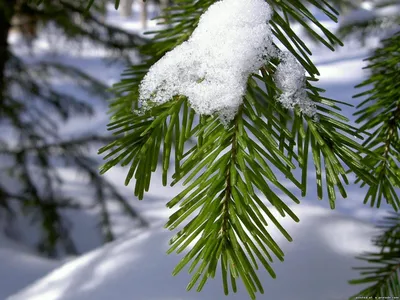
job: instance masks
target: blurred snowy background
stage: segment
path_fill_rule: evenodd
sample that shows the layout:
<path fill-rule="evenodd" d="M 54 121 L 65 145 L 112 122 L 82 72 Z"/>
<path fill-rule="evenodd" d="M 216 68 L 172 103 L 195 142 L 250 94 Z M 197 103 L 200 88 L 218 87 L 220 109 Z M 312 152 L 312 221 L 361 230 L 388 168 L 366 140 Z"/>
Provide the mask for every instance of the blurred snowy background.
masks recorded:
<path fill-rule="evenodd" d="M 168 241 L 172 233 L 162 228 L 170 213 L 165 205 L 182 187 L 162 187 L 160 172 L 153 176 L 150 191 L 140 203 L 134 198 L 132 186 L 123 186 L 126 170 L 118 167 L 104 175 L 148 224 L 141 227 L 137 220 L 121 213 L 119 205 L 114 202 L 107 203 L 116 240 L 104 245 L 100 232 L 98 210 L 69 210 L 65 212 L 70 223 L 71 235 L 80 255 L 57 255 L 53 258 L 46 258 L 38 252 L 35 245 L 40 229 L 28 222 L 23 215 L 17 215 L 5 231 L 0 230 L 0 299 L 19 300 L 87 300 L 216 299 L 248 299 L 247 293 L 241 285 L 237 294 L 223 296 L 222 284 L 219 279 L 208 282 L 201 293 L 186 292 L 185 288 L 191 277 L 184 272 L 173 278 L 171 273 L 181 256 L 173 254 L 167 256 Z M 311 184 L 307 197 L 302 200 L 302 205 L 289 206 L 300 218 L 300 224 L 277 216 L 295 241 L 289 244 L 272 225 L 271 234 L 282 247 L 285 254 L 285 262 L 276 262 L 272 265 L 277 274 L 277 279 L 270 278 L 267 272 L 259 271 L 267 295 L 260 295 L 258 299 L 343 300 L 356 292 L 362 287 L 348 285 L 347 280 L 357 277 L 358 273 L 350 268 L 360 265 L 354 256 L 371 248 L 370 240 L 375 232 L 373 224 L 385 214 L 385 207 L 378 209 L 363 205 L 365 190 L 353 184 L 348 187 L 348 199 L 337 198 L 337 210 L 331 211 L 327 200 L 317 201 L 316 190 Z M 13 53 L 28 62 L 43 59 L 76 67 L 108 86 L 118 81 L 121 72 L 130 64 L 126 61 L 109 61 L 108 52 L 88 42 L 79 48 L 73 48 L 58 35 L 43 27 L 28 45 L 19 30 L 11 31 L 8 39 Z M 346 45 L 333 52 L 315 44 L 308 35 L 303 34 L 303 41 L 310 45 L 313 54 L 312 59 L 321 73 L 319 86 L 325 89 L 327 97 L 355 104 L 361 100 L 351 98 L 357 91 L 353 87 L 365 78 L 364 60 L 382 37 L 383 31 L 363 41 L 355 36 L 350 36 L 344 41 Z M 108 121 L 106 102 L 98 101 L 61 77 L 54 77 L 51 82 L 65 93 L 77 94 L 96 106 L 93 116 L 75 116 L 60 126 L 61 135 L 67 137 L 93 133 L 106 135 L 106 125 Z M 136 0 L 123 11 L 116 11 L 110 2 L 105 8 L 104 22 L 142 36 L 145 30 L 153 30 L 156 26 L 156 21 L 149 21 L 160 13 L 160 7 L 148 0 L 147 14 L 143 14 L 143 3 Z M 361 7 L 339 18 L 341 25 L 364 20 L 377 15 L 390 17 L 400 15 L 399 5 L 393 5 L 382 10 L 376 7 L 373 1 L 361 3 Z M 85 194 L 89 180 L 68 167 L 60 167 L 58 171 L 65 181 L 62 188 L 64 194 L 78 194 L 81 202 L 90 204 L 90 195 Z M 315 11 L 317 18 L 334 33 L 340 26 Z M 344 108 L 343 113 L 353 121 L 353 108 Z M 133 49 L 128 55 L 131 63 L 139 60 Z M 295 26 L 295 31 L 302 36 L 301 26 Z M 88 149 L 94 156 L 97 149 Z M 13 135 L 4 132 L 11 140 Z M 0 164 L 6 165 L 4 158 Z"/>

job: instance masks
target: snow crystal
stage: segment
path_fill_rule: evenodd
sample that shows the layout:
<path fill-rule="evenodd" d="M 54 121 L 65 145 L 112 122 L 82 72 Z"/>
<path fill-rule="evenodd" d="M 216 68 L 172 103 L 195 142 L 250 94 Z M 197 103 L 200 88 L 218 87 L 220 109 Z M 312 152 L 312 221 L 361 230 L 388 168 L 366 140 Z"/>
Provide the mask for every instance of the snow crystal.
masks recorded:
<path fill-rule="evenodd" d="M 309 99 L 305 88 L 306 82 L 305 71 L 301 64 L 297 62 L 296 58 L 289 52 L 283 52 L 280 56 L 281 61 L 276 70 L 274 77 L 277 86 L 283 93 L 277 98 L 285 108 L 293 109 L 297 106 L 301 112 L 309 116 L 314 116 L 316 112 L 316 106 L 314 102 Z"/>
<path fill-rule="evenodd" d="M 154 105 L 165 103 L 177 95 L 183 95 L 187 97 L 190 104 L 197 113 L 208 115 L 217 114 L 225 124 L 233 119 L 243 100 L 249 75 L 257 70 L 268 61 L 271 56 L 276 56 L 276 50 L 272 43 L 272 33 L 268 23 L 271 17 L 272 11 L 269 5 L 263 0 L 225 0 L 214 3 L 201 17 L 197 27 L 188 41 L 183 43 L 168 53 L 152 66 L 140 85 L 140 95 L 139 100 L 144 110 Z M 303 82 L 304 74 L 300 79 L 301 66 L 289 59 L 282 64 L 280 74 L 276 78 L 284 83 L 280 85 L 283 89 L 289 87 L 291 96 L 299 95 L 303 98 L 295 103 L 302 105 L 304 98 L 299 88 L 295 94 L 292 89 L 295 85 L 301 87 L 296 81 Z M 296 69 L 296 78 L 284 70 L 292 66 Z M 287 103 L 289 96 L 285 94 L 281 99 L 287 99 L 282 103 Z M 285 74 L 289 75 L 292 79 L 281 78 Z"/>

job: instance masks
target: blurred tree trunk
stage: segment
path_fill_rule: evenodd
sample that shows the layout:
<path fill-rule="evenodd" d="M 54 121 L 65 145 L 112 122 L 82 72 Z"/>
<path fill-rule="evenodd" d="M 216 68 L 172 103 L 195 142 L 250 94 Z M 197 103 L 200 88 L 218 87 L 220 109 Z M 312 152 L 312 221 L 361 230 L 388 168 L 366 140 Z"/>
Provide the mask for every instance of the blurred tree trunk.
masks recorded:
<path fill-rule="evenodd" d="M 132 15 L 132 10 L 133 0 L 121 0 L 120 5 L 120 12 L 121 16 L 126 17 L 128 17 Z"/>
<path fill-rule="evenodd" d="M 160 10 L 162 11 L 168 7 L 169 5 L 169 0 L 159 0 L 160 2 Z"/>
<path fill-rule="evenodd" d="M 170 6 L 171 2 L 170 0 L 159 0 L 159 3 L 161 14 L 165 15 L 164 16 L 164 22 L 168 22 L 169 16 L 169 12 L 167 11 L 163 11 Z"/>
<path fill-rule="evenodd" d="M 3 92 L 5 88 L 5 82 L 4 77 L 5 67 L 8 57 L 8 35 L 11 25 L 11 20 L 15 12 L 15 8 L 16 0 L 0 0 L 0 109 L 3 105 Z"/>
<path fill-rule="evenodd" d="M 142 28 L 145 29 L 146 29 L 147 25 L 148 12 L 147 9 L 147 1 L 140 0 L 141 6 L 141 18 Z"/>

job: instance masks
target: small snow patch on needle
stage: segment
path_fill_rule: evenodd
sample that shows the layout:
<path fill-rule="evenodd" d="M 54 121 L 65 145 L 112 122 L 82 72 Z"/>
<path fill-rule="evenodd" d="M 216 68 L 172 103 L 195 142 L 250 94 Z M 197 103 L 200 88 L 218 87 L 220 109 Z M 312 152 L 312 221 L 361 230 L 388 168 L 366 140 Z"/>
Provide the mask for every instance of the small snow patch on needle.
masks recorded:
<path fill-rule="evenodd" d="M 310 100 L 305 89 L 306 85 L 305 69 L 302 66 L 290 52 L 284 52 L 280 54 L 281 63 L 277 67 L 274 77 L 277 86 L 283 93 L 278 97 L 278 101 L 286 108 L 293 109 L 297 106 L 301 112 L 309 116 L 314 116 L 316 112 L 316 106 L 314 102 Z"/>
<path fill-rule="evenodd" d="M 268 58 L 278 56 L 277 50 L 272 43 L 272 33 L 268 23 L 271 17 L 272 9 L 264 0 L 224 0 L 215 3 L 201 16 L 198 26 L 188 40 L 169 52 L 151 67 L 141 83 L 139 100 L 143 108 L 147 107 L 149 103 L 160 104 L 167 102 L 176 95 L 183 95 L 187 97 L 191 106 L 197 113 L 208 115 L 217 114 L 224 123 L 231 122 L 243 100 L 249 75 L 255 72 L 268 61 Z M 282 69 L 275 79 L 284 83 L 277 82 L 278 87 L 282 88 L 283 96 L 279 99 L 286 107 L 290 107 L 287 103 L 288 99 L 298 95 L 303 97 L 302 102 L 297 100 L 296 104 L 305 104 L 305 99 L 299 90 L 293 92 L 294 86 L 299 86 L 296 82 L 305 82 L 304 72 L 296 70 L 303 67 L 296 61 L 282 57 Z M 294 76 L 285 71 L 292 66 L 296 69 Z M 281 77 L 286 74 L 291 77 L 292 83 Z M 290 88 L 289 94 L 285 93 L 286 86 Z"/>

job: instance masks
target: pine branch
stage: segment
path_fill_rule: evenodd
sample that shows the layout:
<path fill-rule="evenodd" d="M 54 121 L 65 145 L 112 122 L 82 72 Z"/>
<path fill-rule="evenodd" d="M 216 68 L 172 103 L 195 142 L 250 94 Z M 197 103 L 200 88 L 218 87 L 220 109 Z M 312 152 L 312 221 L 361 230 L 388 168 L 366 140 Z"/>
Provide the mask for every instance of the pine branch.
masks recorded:
<path fill-rule="evenodd" d="M 129 33 L 116 27 L 106 24 L 93 14 L 86 12 L 84 15 L 86 25 L 83 27 L 78 24 L 71 24 L 71 19 L 69 19 L 68 28 L 82 36 L 88 36 L 92 40 L 108 46 L 106 47 L 114 48 L 120 51 L 124 51 L 130 49 L 135 49 L 139 46 L 144 44 L 146 40 L 136 34 Z M 64 14 L 66 10 L 81 15 L 84 13 L 82 5 L 76 4 L 76 1 L 60 0 L 59 1 L 63 9 L 58 11 Z M 60 25 L 64 22 L 60 18 Z M 71 25 L 75 25 L 76 26 L 71 28 Z M 80 2 L 84 3 L 85 1 Z"/>
<path fill-rule="evenodd" d="M 284 157 L 283 153 L 276 151 L 270 155 L 260 147 L 258 142 L 248 136 L 247 131 L 253 131 L 265 147 L 270 140 L 261 133 L 257 133 L 248 115 L 249 102 L 245 102 L 231 125 L 227 129 L 214 118 L 203 118 L 202 126 L 193 132 L 199 136 L 199 143 L 183 163 L 179 174 L 175 174 L 173 184 L 187 176 L 183 184 L 190 183 L 188 187 L 166 205 L 171 208 L 179 203 L 181 208 L 173 214 L 166 225 L 171 231 L 187 219 L 191 220 L 171 240 L 170 254 L 173 250 L 180 253 L 191 243 L 197 240 L 195 244 L 174 270 L 174 275 L 190 262 L 189 272 L 193 272 L 198 267 L 187 289 L 191 289 L 202 276 L 197 290 L 200 291 L 209 277 L 214 278 L 219 262 L 221 265 L 225 294 L 228 294 L 227 272 L 231 280 L 231 288 L 236 292 L 236 280 L 240 276 L 251 297 L 255 299 L 255 292 L 259 291 L 263 294 L 263 288 L 255 272 L 260 262 L 268 270 L 272 277 L 276 276 L 266 258 L 272 262 L 270 251 L 279 259 L 283 261 L 283 253 L 267 231 L 268 219 L 277 226 L 285 237 L 291 241 L 289 234 L 282 228 L 255 191 L 259 189 L 267 199 L 284 217 L 286 213 L 298 222 L 297 218 L 286 205 L 273 191 L 270 185 L 275 185 L 296 202 L 299 202 L 288 190 L 279 183 L 266 160 L 270 163 L 279 165 L 271 156 L 278 155 Z M 295 181 L 290 172 L 286 170 L 284 165 L 280 164 L 286 176 Z M 201 211 L 193 218 L 189 218 L 199 207 Z"/>
<path fill-rule="evenodd" d="M 275 69 L 270 67 L 270 71 L 261 70 L 262 76 L 252 76 L 262 80 L 265 87 L 265 93 L 254 81 L 249 92 L 265 106 L 272 101 L 274 105 L 269 105 L 269 110 L 261 110 L 258 116 L 263 117 L 275 126 L 267 126 L 268 131 L 277 130 L 277 134 L 274 138 L 280 141 L 280 148 L 285 150 L 284 157 L 296 160 L 302 171 L 301 183 L 296 185 L 302 190 L 302 196 L 306 195 L 308 182 L 307 178 L 309 147 L 311 148 L 316 174 L 317 193 L 319 198 L 323 200 L 323 188 L 325 182 L 329 199 L 332 208 L 334 208 L 336 196 L 335 191 L 335 185 L 343 197 L 347 196 L 345 191 L 344 184 L 348 185 L 347 172 L 342 165 L 346 165 L 367 183 L 373 184 L 376 180 L 366 172 L 365 166 L 361 163 L 362 157 L 357 152 L 365 153 L 365 149 L 356 141 L 348 136 L 363 138 L 355 127 L 347 124 L 348 119 L 337 113 L 342 109 L 336 104 L 346 104 L 339 101 L 326 98 L 319 94 L 324 91 L 311 85 L 312 78 L 308 78 L 307 88 L 309 98 L 316 102 L 318 112 L 315 117 L 316 121 L 306 116 L 302 116 L 298 110 L 293 115 L 286 109 L 282 109 L 276 100 L 277 90 L 271 78 Z M 293 154 L 295 145 L 297 145 L 297 156 Z M 326 178 L 322 178 L 324 164 L 325 168 Z M 285 127 L 291 122 L 291 132 Z M 273 114 L 278 111 L 279 119 Z M 263 128 L 262 123 L 256 128 Z M 288 144 L 285 148 L 284 143 Z"/>
<path fill-rule="evenodd" d="M 214 277 L 220 264 L 225 294 L 229 293 L 228 276 L 232 291 L 236 291 L 236 281 L 240 277 L 253 300 L 257 291 L 262 293 L 263 289 L 256 273 L 260 263 L 275 277 L 270 264 L 273 255 L 283 261 L 284 254 L 269 234 L 267 225 L 274 224 L 287 239 L 291 240 L 290 236 L 282 227 L 262 199 L 266 199 L 283 217 L 287 215 L 298 222 L 298 219 L 281 198 L 282 193 L 294 202 L 300 203 L 293 193 L 279 182 L 279 176 L 287 178 L 305 197 L 307 190 L 307 175 L 310 148 L 316 171 L 318 196 L 322 198 L 325 185 L 332 209 L 335 203 L 336 189 L 346 198 L 344 185 L 348 183 L 346 167 L 350 167 L 366 184 L 375 184 L 375 180 L 362 163 L 362 156 L 369 153 L 353 137 L 362 138 L 357 128 L 347 124 L 347 119 L 339 114 L 341 102 L 323 97 L 323 90 L 312 86 L 319 72 L 308 56 L 312 55 L 302 40 L 291 30 L 287 15 L 301 23 L 320 42 L 331 49 L 341 42 L 316 20 L 306 6 L 297 1 L 273 1 L 274 13 L 270 24 L 273 33 L 311 75 L 305 81 L 307 97 L 315 103 L 317 113 L 314 119 L 302 113 L 299 105 L 293 105 L 290 110 L 278 100 L 281 92 L 273 78 L 281 61 L 277 56 L 273 58 L 260 69 L 261 74 L 252 74 L 249 79 L 246 93 L 238 113 L 233 121 L 225 127 L 216 116 L 196 115 L 189 106 L 185 95 L 174 96 L 170 101 L 158 106 L 151 102 L 145 111 L 139 102 L 139 85 L 150 67 L 166 53 L 188 39 L 198 23 L 201 14 L 216 1 L 198 1 L 180 0 L 168 10 L 168 28 L 153 32 L 154 36 L 149 43 L 140 48 L 140 52 L 147 58 L 143 63 L 132 67 L 124 73 L 122 81 L 113 87 L 120 96 L 111 103 L 110 109 L 113 114 L 109 127 L 117 135 L 123 135 L 100 151 L 107 161 L 101 172 L 105 172 L 116 165 L 129 166 L 125 184 L 135 177 L 135 195 L 142 199 L 149 186 L 152 172 L 156 171 L 158 164 L 162 163 L 163 185 L 167 185 L 167 173 L 170 163 L 171 148 L 175 149 L 175 171 L 171 185 L 181 182 L 188 186 L 168 203 L 168 207 L 181 206 L 170 218 L 166 226 L 170 229 L 182 228 L 171 240 L 170 253 L 174 251 L 180 253 L 190 245 L 194 245 L 174 270 L 174 275 L 187 266 L 193 277 L 189 284 L 188 290 L 196 285 L 199 292 L 208 279 Z M 306 1 L 336 21 L 335 10 L 325 1 Z M 303 17 L 312 22 L 322 31 L 322 35 L 303 22 Z M 186 142 L 195 135 L 197 143 L 187 150 Z M 297 164 L 302 172 L 300 180 L 292 174 Z M 159 160 L 162 142 L 163 154 Z"/>
<path fill-rule="evenodd" d="M 389 36 L 398 30 L 398 25 L 400 22 L 400 15 L 390 15 L 383 17 L 376 17 L 371 19 L 353 23 L 345 24 L 339 27 L 337 34 L 343 39 L 347 39 L 351 38 L 356 39 L 364 43 L 368 37 L 375 36 Z"/>
<path fill-rule="evenodd" d="M 366 131 L 370 134 L 362 146 L 371 152 L 363 158 L 363 163 L 370 168 L 370 174 L 378 179 L 376 184 L 371 185 L 364 200 L 364 204 L 370 202 L 371 206 L 380 206 L 383 198 L 397 211 L 400 207 L 399 189 L 400 185 L 399 174 L 400 150 L 400 89 L 399 83 L 396 78 L 400 68 L 398 63 L 400 58 L 398 50 L 400 46 L 400 32 L 383 42 L 383 47 L 376 50 L 375 52 L 368 60 L 370 64 L 366 68 L 370 70 L 370 77 L 357 87 L 372 86 L 366 91 L 356 95 L 354 97 L 366 96 L 367 98 L 358 106 L 358 110 L 355 114 L 358 118 L 356 122 L 361 123 L 360 132 Z M 361 182 L 361 186 L 365 185 L 365 182 L 360 178 L 356 182 Z"/>
<path fill-rule="evenodd" d="M 61 42 L 68 38 L 68 48 L 77 48 L 89 42 L 97 48 L 101 48 L 107 51 L 108 59 L 112 58 L 115 60 L 132 63 L 132 53 L 135 53 L 136 48 L 146 42 L 146 39 L 135 33 L 131 33 L 117 27 L 108 24 L 104 22 L 105 9 L 106 1 L 100 1 L 92 7 L 90 11 L 86 9 L 88 1 L 80 0 L 33 1 L 32 1 L 25 1 L 20 4 L 22 13 L 34 18 L 35 22 L 39 22 L 49 26 L 43 26 L 43 30 L 54 31 L 53 38 L 62 37 Z M 60 42 L 56 40 L 54 43 Z M 38 5 L 40 1 L 41 5 Z"/>
<path fill-rule="evenodd" d="M 386 0 L 384 1 L 375 1 L 368 4 L 373 6 L 367 9 L 344 3 L 344 8 L 348 11 L 345 15 L 344 20 L 341 24 L 337 33 L 342 39 L 352 38 L 365 43 L 366 39 L 372 36 L 389 37 L 398 30 L 398 26 L 400 19 L 400 15 L 396 7 L 398 4 L 398 0 Z"/>
<path fill-rule="evenodd" d="M 101 172 L 103 174 L 118 163 L 124 166 L 131 164 L 125 183 L 127 185 L 134 176 L 136 180 L 135 195 L 142 199 L 145 191 L 148 191 L 150 185 L 151 173 L 155 171 L 157 167 L 161 144 L 163 140 L 163 154 L 162 158 L 163 174 L 163 185 L 167 185 L 167 174 L 170 162 L 170 156 L 172 145 L 172 135 L 175 131 L 175 149 L 182 149 L 179 143 L 183 143 L 185 139 L 184 135 L 188 127 L 180 129 L 179 114 L 184 99 L 180 97 L 165 105 L 156 107 L 152 110 L 142 115 L 133 116 L 124 120 L 109 124 L 109 130 L 117 130 L 115 134 L 125 133 L 123 137 L 100 149 L 99 154 L 109 151 L 109 154 L 104 157 L 104 159 L 112 158 L 102 167 Z M 179 155 L 180 151 L 175 151 L 176 157 L 176 162 L 180 160 Z M 169 117 L 169 123 L 166 122 Z"/>
<path fill-rule="evenodd" d="M 81 137 L 68 140 L 62 140 L 54 142 L 41 145 L 19 145 L 15 148 L 11 148 L 6 146 L 0 149 L 0 154 L 11 155 L 19 153 L 27 153 L 31 151 L 39 151 L 37 152 L 46 151 L 54 151 L 55 153 L 61 149 L 69 149 L 79 153 L 79 149 L 88 145 L 88 144 L 95 143 L 102 144 L 109 143 L 115 140 L 115 138 L 111 136 L 85 135 L 87 136 L 81 136 Z"/>
<path fill-rule="evenodd" d="M 380 251 L 374 252 L 368 252 L 357 258 L 367 262 L 372 265 L 365 267 L 353 268 L 361 271 L 362 278 L 350 281 L 351 284 L 362 284 L 371 283 L 371 285 L 349 299 L 356 299 L 360 297 L 397 297 L 400 293 L 400 259 L 399 255 L 400 251 L 400 214 L 391 212 L 392 213 L 385 217 L 377 226 L 381 230 L 381 234 L 377 236 L 373 244 L 378 247 Z"/>

